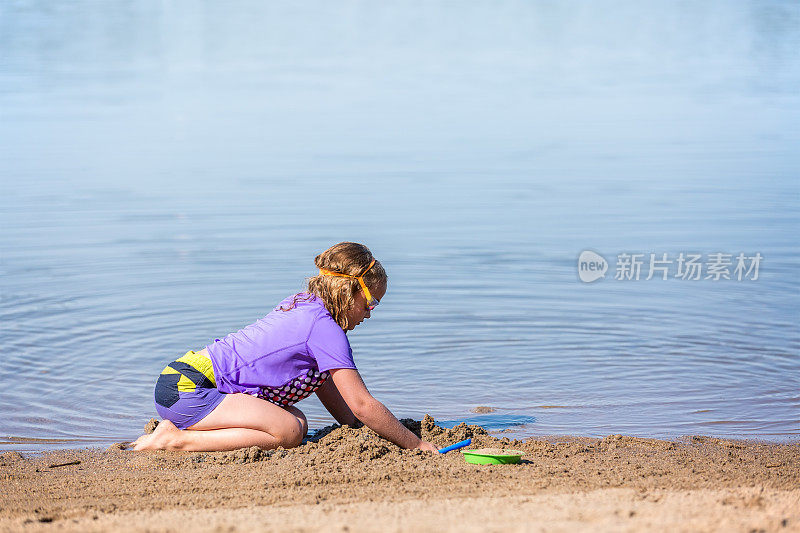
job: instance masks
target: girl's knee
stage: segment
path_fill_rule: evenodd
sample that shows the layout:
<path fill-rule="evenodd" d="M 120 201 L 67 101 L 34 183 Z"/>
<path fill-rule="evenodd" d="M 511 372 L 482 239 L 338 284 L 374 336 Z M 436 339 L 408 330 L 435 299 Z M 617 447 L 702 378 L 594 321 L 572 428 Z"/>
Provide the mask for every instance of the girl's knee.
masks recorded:
<path fill-rule="evenodd" d="M 300 445 L 305 435 L 303 427 L 299 420 L 295 419 L 295 423 L 288 424 L 286 427 L 282 428 L 282 431 L 276 436 L 279 442 L 279 446 L 286 448 L 292 448 Z"/>
<path fill-rule="evenodd" d="M 269 431 L 277 441 L 277 446 L 281 446 L 285 448 L 292 448 L 300 445 L 307 432 L 307 422 L 303 413 L 298 409 L 291 406 L 283 408 L 285 412 L 279 418 L 279 420 Z"/>
<path fill-rule="evenodd" d="M 294 406 L 290 406 L 285 408 L 289 413 L 293 414 L 300 426 L 301 434 L 301 439 L 307 435 L 308 431 L 308 425 L 307 420 L 303 412 Z"/>

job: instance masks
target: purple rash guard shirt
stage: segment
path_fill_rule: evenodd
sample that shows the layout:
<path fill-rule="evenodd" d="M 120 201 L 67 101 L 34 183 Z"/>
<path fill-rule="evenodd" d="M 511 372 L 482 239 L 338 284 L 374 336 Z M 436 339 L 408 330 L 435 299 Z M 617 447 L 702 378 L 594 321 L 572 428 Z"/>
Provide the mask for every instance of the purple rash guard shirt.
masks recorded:
<path fill-rule="evenodd" d="M 254 323 L 206 346 L 212 363 L 217 389 L 224 393 L 247 393 L 269 401 L 280 406 L 288 406 L 308 396 L 323 384 L 333 369 L 356 369 L 349 341 L 345 332 L 335 321 L 318 296 L 301 293 L 286 298 L 268 314 Z"/>

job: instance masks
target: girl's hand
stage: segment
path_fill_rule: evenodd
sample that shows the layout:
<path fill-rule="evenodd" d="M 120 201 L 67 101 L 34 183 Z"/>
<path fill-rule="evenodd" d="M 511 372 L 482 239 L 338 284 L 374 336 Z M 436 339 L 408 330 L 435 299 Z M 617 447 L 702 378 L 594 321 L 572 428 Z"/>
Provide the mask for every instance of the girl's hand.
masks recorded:
<path fill-rule="evenodd" d="M 417 449 L 430 452 L 433 453 L 438 453 L 439 448 L 429 442 L 425 441 L 420 441 L 420 443 L 417 447 Z"/>

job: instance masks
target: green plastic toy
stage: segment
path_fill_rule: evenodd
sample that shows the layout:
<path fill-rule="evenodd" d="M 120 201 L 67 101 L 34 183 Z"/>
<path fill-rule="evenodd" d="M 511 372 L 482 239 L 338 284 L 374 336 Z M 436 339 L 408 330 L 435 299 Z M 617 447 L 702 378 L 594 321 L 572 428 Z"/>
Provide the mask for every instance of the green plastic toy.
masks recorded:
<path fill-rule="evenodd" d="M 519 463 L 522 456 L 526 453 L 519 450 L 502 450 L 502 453 L 497 453 L 501 450 L 493 450 L 476 449 L 472 450 L 461 450 L 466 462 L 474 464 L 512 464 Z"/>

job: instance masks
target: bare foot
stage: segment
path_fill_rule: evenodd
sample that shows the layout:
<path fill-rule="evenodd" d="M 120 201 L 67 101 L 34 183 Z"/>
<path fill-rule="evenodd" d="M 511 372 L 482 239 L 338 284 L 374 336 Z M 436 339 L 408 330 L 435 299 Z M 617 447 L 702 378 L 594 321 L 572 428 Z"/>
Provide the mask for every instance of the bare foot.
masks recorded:
<path fill-rule="evenodd" d="M 147 440 L 150 438 L 151 434 L 143 434 L 133 442 L 125 443 L 125 449 L 136 449 L 135 447 L 140 444 L 142 444 Z"/>
<path fill-rule="evenodd" d="M 170 420 L 162 420 L 151 434 L 145 434 L 139 437 L 133 444 L 133 451 L 150 450 L 159 450 L 176 449 L 181 432 Z"/>

